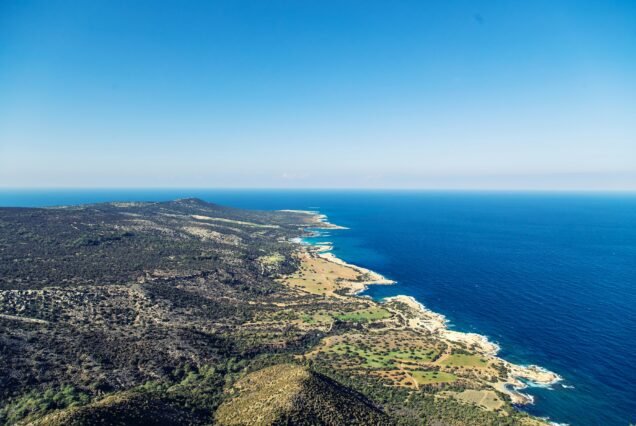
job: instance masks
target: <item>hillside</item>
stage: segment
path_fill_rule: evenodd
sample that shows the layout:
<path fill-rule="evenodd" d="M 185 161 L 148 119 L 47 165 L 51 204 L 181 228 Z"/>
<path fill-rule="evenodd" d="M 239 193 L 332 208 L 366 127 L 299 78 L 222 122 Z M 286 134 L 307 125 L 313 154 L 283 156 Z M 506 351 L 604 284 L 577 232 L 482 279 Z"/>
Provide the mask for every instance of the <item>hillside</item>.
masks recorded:
<path fill-rule="evenodd" d="M 215 417 L 219 425 L 234 426 L 253 424 L 263 425 L 274 424 L 287 424 L 310 425 L 316 424 L 335 425 L 348 424 L 369 425 L 392 424 L 388 416 L 357 394 L 329 379 L 296 365 L 282 364 L 262 369 L 248 375 L 237 382 L 229 391 L 230 398 L 219 407 Z"/>
<path fill-rule="evenodd" d="M 334 227 L 316 215 L 293 211 L 261 212 L 228 208 L 193 199 L 156 203 L 115 203 L 40 209 L 0 208 L 0 423 L 9 424 L 254 424 L 306 424 L 530 424 L 538 421 L 513 409 L 512 399 L 520 396 L 508 387 L 534 372 L 503 362 L 472 340 L 444 334 L 444 329 L 430 328 L 436 317 L 398 300 L 383 304 L 350 295 L 367 282 L 384 282 L 377 274 L 349 265 L 293 241 L 316 227 Z"/>

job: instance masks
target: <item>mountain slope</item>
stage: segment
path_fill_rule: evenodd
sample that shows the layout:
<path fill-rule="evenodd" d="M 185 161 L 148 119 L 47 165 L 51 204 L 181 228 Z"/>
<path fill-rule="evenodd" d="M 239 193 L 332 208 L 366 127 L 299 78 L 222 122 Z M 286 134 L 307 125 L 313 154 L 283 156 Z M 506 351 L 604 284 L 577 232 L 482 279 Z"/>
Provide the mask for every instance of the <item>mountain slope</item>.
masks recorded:
<path fill-rule="evenodd" d="M 391 423 L 387 415 L 357 394 L 333 381 L 297 365 L 283 364 L 266 368 L 250 374 L 240 380 L 232 389 L 234 396 L 222 404 L 217 411 L 216 418 L 219 424 L 228 426 L 285 424 L 304 425 L 386 425 Z"/>

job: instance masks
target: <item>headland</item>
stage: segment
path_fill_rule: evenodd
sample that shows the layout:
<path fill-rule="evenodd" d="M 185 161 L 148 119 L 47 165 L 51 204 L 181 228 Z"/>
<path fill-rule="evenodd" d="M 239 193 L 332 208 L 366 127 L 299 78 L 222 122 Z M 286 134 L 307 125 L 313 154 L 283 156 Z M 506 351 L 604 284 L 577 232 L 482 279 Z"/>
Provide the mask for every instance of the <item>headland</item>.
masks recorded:
<path fill-rule="evenodd" d="M 366 332 L 355 331 L 350 338 L 346 335 L 326 338 L 318 348 L 310 353 L 310 357 L 319 358 L 324 355 L 349 355 L 371 368 L 366 373 L 389 379 L 397 386 L 418 388 L 422 385 L 454 388 L 459 383 L 467 388 L 459 392 L 453 390 L 439 394 L 460 399 L 470 394 L 470 399 L 481 398 L 487 399 L 489 394 L 505 396 L 514 405 L 533 404 L 533 397 L 520 391 L 531 385 L 549 386 L 561 380 L 559 375 L 535 365 L 516 365 L 498 356 L 499 346 L 483 335 L 453 330 L 444 315 L 431 311 L 413 297 L 406 295 L 398 295 L 375 301 L 363 296 L 369 319 L 361 321 L 367 328 Z M 394 281 L 366 268 L 350 264 L 331 253 L 332 243 L 305 244 L 298 244 L 298 256 L 301 261 L 301 270 L 312 271 L 315 275 L 306 275 L 302 278 L 292 277 L 287 282 L 310 291 L 316 281 L 331 284 L 318 289 L 319 294 L 360 303 L 359 294 L 370 285 L 393 285 Z M 303 211 L 309 215 L 313 215 L 312 229 L 343 229 L 327 221 L 327 216 L 314 212 Z M 351 365 L 343 360 L 343 368 L 351 371 Z M 308 228 L 308 236 L 317 235 Z M 497 400 L 498 396 L 493 396 L 491 400 Z M 386 314 L 376 314 L 381 310 Z M 337 369 L 340 363 L 334 362 Z"/>

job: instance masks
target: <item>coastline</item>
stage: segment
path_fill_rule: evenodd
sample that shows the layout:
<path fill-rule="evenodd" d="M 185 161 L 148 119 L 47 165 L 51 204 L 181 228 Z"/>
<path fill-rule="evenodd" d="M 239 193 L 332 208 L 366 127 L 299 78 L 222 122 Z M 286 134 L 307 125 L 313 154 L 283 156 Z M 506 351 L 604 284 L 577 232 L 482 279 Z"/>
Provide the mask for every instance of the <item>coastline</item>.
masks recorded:
<path fill-rule="evenodd" d="M 522 365 L 514 364 L 498 356 L 500 349 L 499 345 L 489 340 L 487 336 L 476 333 L 458 331 L 450 329 L 447 318 L 442 314 L 432 311 L 412 296 L 406 295 L 397 295 L 373 301 L 385 307 L 397 304 L 405 307 L 409 314 L 405 319 L 408 329 L 420 331 L 444 341 L 458 343 L 466 346 L 483 356 L 501 363 L 507 372 L 507 379 L 490 382 L 492 388 L 508 396 L 513 404 L 521 406 L 534 403 L 534 397 L 520 391 L 529 387 L 548 387 L 561 381 L 562 377 L 557 374 L 537 365 Z M 310 244 L 299 238 L 297 242 L 309 254 L 338 265 L 353 269 L 369 278 L 355 283 L 349 282 L 350 291 L 346 294 L 351 297 L 372 298 L 359 295 L 366 290 L 368 285 L 391 285 L 397 283 L 376 272 L 360 266 L 349 264 L 332 253 L 333 243 L 320 243 Z M 293 212 L 313 215 L 313 223 L 307 226 L 308 229 L 348 229 L 329 222 L 326 215 L 311 211 L 304 211 L 294 210 Z"/>
<path fill-rule="evenodd" d="M 534 404 L 534 398 L 530 395 L 521 392 L 521 390 L 531 387 L 545 387 L 550 386 L 562 380 L 561 376 L 542 367 L 535 365 L 517 365 L 497 356 L 500 349 L 499 345 L 490 341 L 485 335 L 474 333 L 452 330 L 448 328 L 448 321 L 444 315 L 430 310 L 412 296 L 398 295 L 382 299 L 381 303 L 394 301 L 404 303 L 417 313 L 415 317 L 409 320 L 411 327 L 415 329 L 422 328 L 444 340 L 465 344 L 482 355 L 494 358 L 501 362 L 508 369 L 509 379 L 492 383 L 493 388 L 509 396 L 515 405 Z"/>
<path fill-rule="evenodd" d="M 327 216 L 317 211 L 306 210 L 283 209 L 278 211 L 282 212 L 302 214 L 308 215 L 312 222 L 306 225 L 306 226 L 310 228 L 323 229 L 338 229 L 343 230 L 348 228 L 330 223 L 327 219 Z"/>

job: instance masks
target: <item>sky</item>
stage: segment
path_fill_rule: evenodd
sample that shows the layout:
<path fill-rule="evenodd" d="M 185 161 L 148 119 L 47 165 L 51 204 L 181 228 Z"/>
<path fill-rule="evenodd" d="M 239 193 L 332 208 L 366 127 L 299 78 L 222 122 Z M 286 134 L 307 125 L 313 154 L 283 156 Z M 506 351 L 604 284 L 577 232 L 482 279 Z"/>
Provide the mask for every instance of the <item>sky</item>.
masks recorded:
<path fill-rule="evenodd" d="M 0 0 L 0 187 L 161 187 L 526 189 L 636 190 L 636 2 L 632 0 L 434 1 L 328 1 L 258 1 Z"/>

